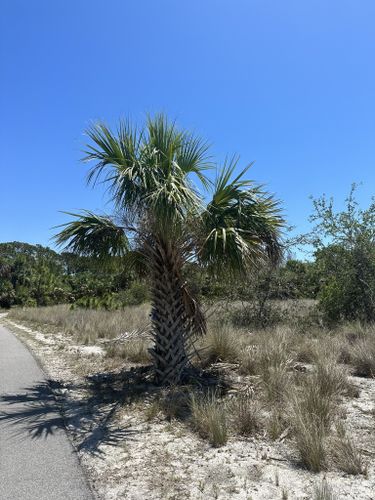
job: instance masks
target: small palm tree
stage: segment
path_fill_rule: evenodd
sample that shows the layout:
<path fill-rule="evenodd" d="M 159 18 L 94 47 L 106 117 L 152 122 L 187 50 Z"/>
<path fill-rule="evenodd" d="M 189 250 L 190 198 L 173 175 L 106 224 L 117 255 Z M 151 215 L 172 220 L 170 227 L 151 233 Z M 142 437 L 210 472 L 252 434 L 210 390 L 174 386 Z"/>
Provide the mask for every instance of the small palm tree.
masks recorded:
<path fill-rule="evenodd" d="M 220 278 L 224 269 L 238 275 L 246 273 L 265 259 L 276 261 L 280 258 L 279 234 L 283 223 L 278 202 L 250 181 L 242 179 L 249 167 L 234 177 L 237 160 L 228 161 L 218 174 L 215 182 L 210 181 L 205 172 L 212 167 L 208 160 L 208 145 L 193 134 L 180 130 L 162 114 L 148 119 L 144 129 L 135 128 L 128 122 L 121 122 L 115 134 L 102 122 L 90 128 L 87 132 L 92 142 L 87 147 L 85 160 L 96 162 L 88 174 L 88 183 L 95 183 L 101 178 L 108 188 L 115 207 L 114 216 L 100 215 L 87 211 L 70 215 L 75 218 L 65 225 L 56 237 L 57 243 L 74 252 L 100 258 L 110 255 L 117 256 L 124 266 L 131 266 L 150 277 L 152 309 L 151 316 L 154 345 L 151 350 L 156 380 L 160 384 L 177 384 L 189 362 L 190 349 L 195 336 L 203 334 L 206 328 L 204 316 L 196 299 L 189 290 L 183 276 L 184 264 L 193 261 Z M 212 195 L 208 204 L 193 183 L 195 177 L 196 182 Z"/>

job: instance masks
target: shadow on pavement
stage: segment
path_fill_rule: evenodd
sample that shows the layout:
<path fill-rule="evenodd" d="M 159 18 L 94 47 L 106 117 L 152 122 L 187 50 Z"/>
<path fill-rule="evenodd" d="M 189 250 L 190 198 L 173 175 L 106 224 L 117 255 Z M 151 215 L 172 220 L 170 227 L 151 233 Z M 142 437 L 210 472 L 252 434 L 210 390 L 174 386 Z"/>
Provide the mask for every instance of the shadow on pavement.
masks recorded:
<path fill-rule="evenodd" d="M 98 373 L 84 378 L 81 382 L 62 384 L 57 381 L 47 381 L 24 389 L 17 394 L 7 394 L 0 396 L 0 408 L 7 408 L 0 412 L 0 421 L 8 424 L 17 435 L 27 432 L 35 439 L 40 438 L 47 438 L 67 426 L 73 437 L 76 448 L 99 456 L 103 454 L 102 445 L 108 445 L 115 446 L 125 441 L 134 439 L 139 432 L 123 425 L 117 421 L 117 411 L 138 400 L 144 401 L 150 397 L 159 398 L 164 388 L 156 386 L 153 382 L 151 367 L 143 366 L 112 373 Z M 208 389 L 221 386 L 220 377 L 210 374 L 205 377 L 196 378 L 194 373 L 194 381 L 198 384 L 200 389 L 204 388 Z M 192 388 L 191 381 L 187 381 L 190 388 Z"/>
<path fill-rule="evenodd" d="M 115 446 L 124 441 L 133 438 L 136 432 L 128 428 L 121 428 L 115 424 L 115 415 L 118 408 L 132 401 L 137 391 L 137 387 L 132 380 L 134 376 L 125 373 L 116 375 L 98 374 L 87 378 L 80 384 L 71 384 L 63 385 L 56 381 L 48 381 L 27 387 L 15 394 L 7 394 L 0 396 L 0 422 L 8 424 L 13 435 L 21 435 L 26 432 L 31 435 L 33 439 L 46 438 L 67 427 L 73 434 L 75 446 L 80 450 L 84 450 L 94 454 L 101 454 L 100 446 L 104 444 Z"/>
<path fill-rule="evenodd" d="M 47 437 L 53 434 L 58 429 L 63 428 L 63 420 L 57 409 L 56 401 L 47 383 L 44 383 L 25 388 L 23 392 L 18 394 L 7 394 L 0 397 L 0 403 L 4 403 L 10 407 L 9 411 L 0 412 L 0 421 L 7 421 L 15 426 L 14 431 L 17 434 L 26 430 L 30 433 L 33 438 Z"/>

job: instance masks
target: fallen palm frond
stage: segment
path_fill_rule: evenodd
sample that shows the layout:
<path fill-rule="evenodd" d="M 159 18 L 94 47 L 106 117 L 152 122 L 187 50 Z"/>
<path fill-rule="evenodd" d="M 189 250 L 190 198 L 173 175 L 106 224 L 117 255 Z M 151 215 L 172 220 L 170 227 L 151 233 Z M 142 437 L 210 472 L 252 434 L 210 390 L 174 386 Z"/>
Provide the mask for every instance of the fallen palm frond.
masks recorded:
<path fill-rule="evenodd" d="M 152 335 L 150 325 L 146 325 L 148 326 L 124 332 L 112 339 L 101 339 L 100 342 L 106 344 L 116 344 L 139 340 L 152 340 Z"/>

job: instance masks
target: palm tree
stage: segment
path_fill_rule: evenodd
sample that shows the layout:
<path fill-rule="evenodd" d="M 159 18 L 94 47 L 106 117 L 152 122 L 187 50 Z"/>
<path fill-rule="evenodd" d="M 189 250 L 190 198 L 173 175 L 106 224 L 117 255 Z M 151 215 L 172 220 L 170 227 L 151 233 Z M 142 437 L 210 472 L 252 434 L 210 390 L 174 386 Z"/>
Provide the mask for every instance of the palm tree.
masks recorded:
<path fill-rule="evenodd" d="M 212 183 L 205 173 L 213 166 L 209 161 L 207 144 L 191 133 L 180 130 L 162 114 L 148 119 L 144 128 L 139 129 L 128 122 L 120 122 L 116 134 L 102 123 L 92 126 L 87 132 L 91 142 L 87 147 L 84 160 L 96 162 L 88 174 L 88 183 L 95 183 L 100 179 L 107 185 L 114 207 L 114 216 L 98 215 L 86 210 L 72 215 L 74 219 L 66 224 L 56 237 L 57 243 L 69 250 L 83 255 L 96 257 L 115 256 L 126 266 L 131 266 L 150 277 L 152 308 L 151 317 L 154 346 L 151 350 L 156 381 L 161 384 L 177 384 L 189 362 L 189 356 L 194 338 L 205 333 L 206 325 L 199 303 L 189 290 L 182 274 L 186 262 L 195 262 L 220 279 L 225 268 L 235 275 L 245 274 L 265 258 L 277 262 L 281 254 L 280 233 L 283 223 L 278 202 L 251 181 L 243 179 L 248 167 L 238 175 L 234 175 L 238 159 L 227 161 Z M 195 186 L 194 181 L 212 196 L 208 204 Z"/>

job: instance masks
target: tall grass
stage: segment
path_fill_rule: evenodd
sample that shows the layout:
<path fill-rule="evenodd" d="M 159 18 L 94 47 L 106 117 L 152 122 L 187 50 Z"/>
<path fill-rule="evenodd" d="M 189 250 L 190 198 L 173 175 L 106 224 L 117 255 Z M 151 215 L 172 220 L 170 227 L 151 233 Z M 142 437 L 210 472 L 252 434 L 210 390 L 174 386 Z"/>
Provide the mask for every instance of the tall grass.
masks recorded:
<path fill-rule="evenodd" d="M 40 329 L 52 334 L 58 332 L 69 336 L 72 343 L 84 345 L 90 345 L 99 343 L 103 340 L 111 340 L 126 332 L 130 332 L 148 324 L 149 320 L 149 306 L 145 304 L 138 306 L 130 306 L 122 310 L 114 311 L 79 309 L 72 309 L 67 305 L 61 305 L 36 308 L 15 308 L 10 311 L 9 319 L 26 323 L 36 329 Z M 105 343 L 106 357 L 138 363 L 148 362 L 150 358 L 148 353 L 149 341 L 142 339 L 135 339 L 122 343 Z"/>
<path fill-rule="evenodd" d="M 194 429 L 204 438 L 208 440 L 214 447 L 219 447 L 225 444 L 228 438 L 228 427 L 226 410 L 222 401 L 220 400 L 215 392 L 211 392 L 204 395 L 197 395 L 193 393 L 191 397 L 191 418 Z"/>
<path fill-rule="evenodd" d="M 238 434 L 245 436 L 250 436 L 255 434 L 262 428 L 262 410 L 260 404 L 250 395 L 246 393 L 241 393 L 233 400 L 230 409 L 231 415 L 235 430 Z"/>
<path fill-rule="evenodd" d="M 358 342 L 353 348 L 351 354 L 351 362 L 354 367 L 355 374 L 359 376 L 370 377 L 375 378 L 375 334 L 372 338 L 364 339 Z"/>
<path fill-rule="evenodd" d="M 348 436 L 342 423 L 339 423 L 336 428 L 337 435 L 331 440 L 331 454 L 334 462 L 339 469 L 347 473 L 352 475 L 365 474 L 366 470 L 362 457 L 353 440 Z"/>
<path fill-rule="evenodd" d="M 337 414 L 339 398 L 344 392 L 347 386 L 347 377 L 345 371 L 331 360 L 327 360 L 325 364 L 322 359 L 318 359 L 314 373 L 308 376 L 296 390 L 292 404 L 291 421 L 294 432 L 296 446 L 303 464 L 312 471 L 317 472 L 326 467 L 327 461 L 326 439 L 330 432 L 332 424 Z"/>
<path fill-rule="evenodd" d="M 325 479 L 323 479 L 321 483 L 315 485 L 313 493 L 313 500 L 336 500 L 337 498 L 334 494 L 332 489 Z"/>
<path fill-rule="evenodd" d="M 138 306 L 130 306 L 122 310 L 114 311 L 79 309 L 71 309 L 69 305 L 62 305 L 34 308 L 16 308 L 11 310 L 9 314 L 9 318 L 15 321 L 22 321 L 30 323 L 36 326 L 44 327 L 47 326 L 72 336 L 80 343 L 94 343 L 99 339 L 111 339 L 116 337 L 126 331 L 132 331 L 149 322 L 149 306 L 146 304 Z"/>
<path fill-rule="evenodd" d="M 205 365 L 217 362 L 233 362 L 237 361 L 239 353 L 239 348 L 241 344 L 241 332 L 237 331 L 228 323 L 219 323 L 215 322 L 211 324 L 210 323 L 208 332 L 206 336 L 203 340 L 201 352 L 201 358 Z"/>
<path fill-rule="evenodd" d="M 191 387 L 170 388 L 149 406 L 149 417 L 163 413 L 169 420 L 180 419 L 188 422 L 198 434 L 215 446 L 226 444 L 230 432 L 244 436 L 254 436 L 264 431 L 270 439 L 291 439 L 302 463 L 310 470 L 318 472 L 332 464 L 350 474 L 364 473 L 363 460 L 350 437 L 338 430 L 334 433 L 332 429 L 340 429 L 338 422 L 340 417 L 339 406 L 342 397 L 355 394 L 349 384 L 347 375 L 350 369 L 359 375 L 375 376 L 375 328 L 358 324 L 340 326 L 331 330 L 321 328 L 316 324 L 305 331 L 300 326 L 283 324 L 272 328 L 260 329 L 245 326 L 237 327 L 226 317 L 218 315 L 209 319 L 207 336 L 199 340 L 198 351 L 201 347 L 201 360 L 205 370 L 217 362 L 229 363 L 228 379 L 236 389 L 237 397 L 220 397 L 214 391 L 205 395 L 194 393 L 190 397 Z M 70 344 L 93 344 L 116 338 L 123 333 L 138 329 L 149 324 L 149 305 L 134 306 L 118 311 L 71 309 L 66 305 L 49 307 L 10 310 L 9 319 L 26 323 L 50 333 L 60 332 L 66 335 Z M 148 352 L 149 342 L 143 338 L 121 344 L 103 342 L 111 366 L 116 359 L 141 363 L 149 361 Z M 330 498 L 328 490 L 323 483 L 316 498 Z M 250 393 L 241 392 L 245 385 L 251 389 Z"/>

